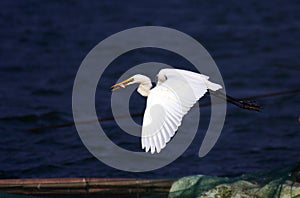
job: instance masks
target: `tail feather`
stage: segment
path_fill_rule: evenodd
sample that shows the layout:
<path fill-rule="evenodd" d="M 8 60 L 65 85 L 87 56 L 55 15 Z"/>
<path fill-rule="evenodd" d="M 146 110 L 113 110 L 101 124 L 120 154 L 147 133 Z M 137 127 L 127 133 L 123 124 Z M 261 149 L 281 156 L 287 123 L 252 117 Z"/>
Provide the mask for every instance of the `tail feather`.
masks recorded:
<path fill-rule="evenodd" d="M 211 91 L 216 91 L 222 88 L 222 86 L 218 84 L 211 82 L 207 80 L 206 84 L 208 89 L 213 90 Z"/>

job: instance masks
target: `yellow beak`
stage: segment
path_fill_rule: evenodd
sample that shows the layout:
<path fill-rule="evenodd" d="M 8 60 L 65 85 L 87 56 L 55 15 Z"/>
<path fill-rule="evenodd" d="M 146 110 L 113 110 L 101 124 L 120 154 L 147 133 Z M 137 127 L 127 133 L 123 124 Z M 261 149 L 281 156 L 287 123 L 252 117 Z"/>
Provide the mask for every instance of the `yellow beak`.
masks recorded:
<path fill-rule="evenodd" d="M 127 84 L 134 81 L 134 79 L 132 78 L 130 78 L 114 85 L 111 87 L 112 91 L 113 91 L 117 90 L 121 88 L 124 88 L 129 85 Z"/>

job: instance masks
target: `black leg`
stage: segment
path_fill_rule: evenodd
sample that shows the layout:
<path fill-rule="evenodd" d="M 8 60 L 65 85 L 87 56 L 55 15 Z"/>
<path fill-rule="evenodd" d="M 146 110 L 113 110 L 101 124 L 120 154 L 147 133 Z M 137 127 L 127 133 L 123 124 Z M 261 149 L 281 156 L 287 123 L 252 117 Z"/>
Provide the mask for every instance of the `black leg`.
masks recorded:
<path fill-rule="evenodd" d="M 210 93 L 215 96 L 219 98 L 223 99 L 230 103 L 235 105 L 241 108 L 256 111 L 260 111 L 261 107 L 259 104 L 254 103 L 254 102 L 241 99 L 233 97 L 223 93 L 224 92 L 218 91 L 211 92 Z"/>

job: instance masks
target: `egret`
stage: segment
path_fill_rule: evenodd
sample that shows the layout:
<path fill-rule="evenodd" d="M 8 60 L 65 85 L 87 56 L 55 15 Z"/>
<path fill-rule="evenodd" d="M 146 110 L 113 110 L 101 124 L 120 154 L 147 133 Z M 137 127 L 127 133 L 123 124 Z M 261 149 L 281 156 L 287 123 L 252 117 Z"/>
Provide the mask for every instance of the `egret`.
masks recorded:
<path fill-rule="evenodd" d="M 132 84 L 139 83 L 137 90 L 138 93 L 147 98 L 147 103 L 143 119 L 141 141 L 142 147 L 146 152 L 151 151 L 152 155 L 156 151 L 158 154 L 166 145 L 174 135 L 181 123 L 183 118 L 193 106 L 208 90 L 216 96 L 224 99 L 233 104 L 246 109 L 258 111 L 260 107 L 257 104 L 235 98 L 227 95 L 219 91 L 223 87 L 216 83 L 209 81 L 209 77 L 205 75 L 185 70 L 175 69 L 168 69 L 170 68 L 160 70 L 156 77 L 156 85 L 153 89 L 150 78 L 144 75 L 137 74 L 123 81 L 112 86 L 112 91 L 114 91 Z"/>

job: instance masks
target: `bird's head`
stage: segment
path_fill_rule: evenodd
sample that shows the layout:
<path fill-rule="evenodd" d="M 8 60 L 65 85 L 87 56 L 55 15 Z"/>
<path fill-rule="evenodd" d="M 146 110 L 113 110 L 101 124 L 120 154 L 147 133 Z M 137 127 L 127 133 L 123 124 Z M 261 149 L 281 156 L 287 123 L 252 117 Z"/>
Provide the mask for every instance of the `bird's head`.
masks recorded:
<path fill-rule="evenodd" d="M 117 90 L 121 88 L 125 88 L 127 86 L 132 84 L 139 83 L 145 84 L 150 83 L 151 85 L 151 83 L 150 79 L 146 76 L 139 74 L 137 74 L 123 81 L 116 84 L 111 87 L 113 92 L 114 91 Z"/>

